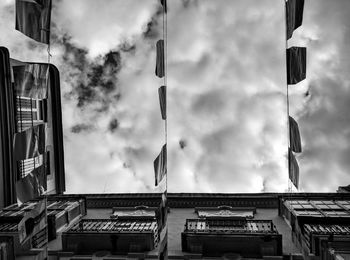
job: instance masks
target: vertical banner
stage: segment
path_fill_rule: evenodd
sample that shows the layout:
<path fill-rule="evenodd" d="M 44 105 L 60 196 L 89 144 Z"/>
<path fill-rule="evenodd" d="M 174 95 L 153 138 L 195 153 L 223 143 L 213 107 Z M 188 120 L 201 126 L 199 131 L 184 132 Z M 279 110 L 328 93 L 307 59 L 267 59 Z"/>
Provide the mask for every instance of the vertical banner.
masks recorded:
<path fill-rule="evenodd" d="M 13 148 L 14 157 L 15 161 L 33 158 L 45 152 L 46 134 L 46 124 L 40 124 L 32 127 L 22 132 L 17 133 L 14 135 Z"/>
<path fill-rule="evenodd" d="M 166 175 L 167 171 L 167 144 L 163 145 L 162 149 L 160 153 L 154 161 L 155 180 L 155 186 L 159 186 L 158 185 L 162 180 L 165 175 Z"/>
<path fill-rule="evenodd" d="M 164 55 L 164 40 L 158 40 L 156 44 L 156 65 L 155 74 L 160 78 L 164 77 L 165 73 L 165 67 L 164 60 L 165 62 Z"/>
<path fill-rule="evenodd" d="M 298 163 L 292 151 L 290 149 L 289 152 L 289 178 L 294 185 L 298 190 L 299 187 L 299 168 Z"/>
<path fill-rule="evenodd" d="M 47 175 L 45 169 L 46 168 L 44 164 L 39 166 L 35 168 L 27 175 L 23 178 L 20 178 L 16 183 L 16 190 L 17 200 L 19 204 L 21 204 L 25 202 L 36 198 L 44 194 L 47 189 Z"/>
<path fill-rule="evenodd" d="M 291 47 L 287 49 L 286 57 L 287 67 L 287 84 L 296 84 L 305 79 L 306 77 L 306 47 Z"/>
<path fill-rule="evenodd" d="M 49 64 L 28 64 L 20 66 L 13 66 L 14 81 L 14 85 L 15 91 L 17 96 L 32 98 L 37 99 L 47 99 L 47 93 L 49 86 L 50 82 L 49 75 Z"/>
<path fill-rule="evenodd" d="M 51 9 L 51 0 L 16 0 L 16 22 L 15 29 L 21 32 L 25 35 L 33 39 L 33 40 L 47 44 L 49 44 L 50 38 L 50 31 Z"/>
<path fill-rule="evenodd" d="M 158 90 L 160 106 L 161 114 L 163 120 L 166 120 L 166 86 L 161 86 Z"/>
<path fill-rule="evenodd" d="M 304 4 L 304 0 L 288 0 L 286 3 L 286 17 L 287 39 L 291 38 L 295 29 L 296 29 L 302 25 L 303 15 Z"/>
<path fill-rule="evenodd" d="M 292 151 L 298 153 L 302 152 L 301 141 L 299 129 L 298 124 L 290 115 L 289 118 L 289 125 L 290 143 L 290 147 Z"/>
<path fill-rule="evenodd" d="M 46 198 L 40 200 L 32 210 L 26 213 L 18 225 L 19 239 L 19 240 L 22 245 L 31 238 L 38 233 L 43 230 L 46 229 L 47 222 L 46 209 L 47 205 Z"/>

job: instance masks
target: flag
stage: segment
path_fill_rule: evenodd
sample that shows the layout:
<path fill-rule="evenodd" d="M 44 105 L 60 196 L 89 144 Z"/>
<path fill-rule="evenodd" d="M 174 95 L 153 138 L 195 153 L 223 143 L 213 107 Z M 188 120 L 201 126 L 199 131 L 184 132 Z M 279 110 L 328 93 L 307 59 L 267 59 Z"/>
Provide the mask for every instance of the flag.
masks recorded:
<path fill-rule="evenodd" d="M 165 73 L 164 62 L 164 40 L 158 40 L 156 44 L 156 68 L 155 72 L 156 76 L 160 77 L 160 78 L 164 77 Z"/>
<path fill-rule="evenodd" d="M 47 175 L 45 169 L 45 165 L 40 165 L 32 170 L 30 173 L 23 178 L 19 179 L 16 183 L 16 189 L 17 201 L 21 204 L 25 202 L 36 198 L 44 194 L 44 193 L 47 189 Z"/>
<path fill-rule="evenodd" d="M 298 153 L 302 152 L 301 141 L 300 134 L 298 126 L 298 124 L 293 118 L 289 116 L 289 120 L 290 136 L 290 146 L 292 151 Z"/>
<path fill-rule="evenodd" d="M 51 0 L 16 0 L 16 23 L 15 28 L 22 33 L 27 36 L 39 42 L 49 44 L 50 36 L 50 30 L 51 8 Z"/>
<path fill-rule="evenodd" d="M 15 132 L 13 145 L 14 159 L 17 161 L 26 159 L 33 158 L 45 152 L 45 140 L 46 136 L 45 131 L 46 124 L 39 124 L 28 129 L 22 132 L 16 133 Z"/>
<path fill-rule="evenodd" d="M 287 63 L 287 83 L 290 84 L 296 84 L 306 78 L 306 47 L 290 47 L 292 48 L 287 49 L 286 57 Z"/>
<path fill-rule="evenodd" d="M 160 183 L 167 172 L 167 152 L 166 143 L 165 146 L 164 144 L 160 153 L 154 161 L 155 180 L 155 186 L 156 186 Z"/>
<path fill-rule="evenodd" d="M 288 0 L 286 3 L 286 19 L 287 39 L 289 39 L 292 37 L 293 31 L 302 25 L 303 15 L 304 4 L 304 0 Z"/>
<path fill-rule="evenodd" d="M 46 209 L 47 205 L 46 198 L 41 200 L 40 200 L 32 210 L 26 213 L 18 225 L 19 239 L 19 240 L 22 245 L 30 238 L 34 235 L 35 235 L 44 229 L 46 229 L 47 223 Z"/>
<path fill-rule="evenodd" d="M 160 0 L 160 2 L 163 7 L 165 14 L 167 11 L 167 0 Z"/>
<path fill-rule="evenodd" d="M 166 86 L 161 86 L 158 90 L 160 106 L 162 119 L 166 120 Z"/>
<path fill-rule="evenodd" d="M 289 148 L 289 178 L 291 181 L 295 186 L 298 190 L 299 184 L 299 167 L 296 159 L 292 151 Z"/>
<path fill-rule="evenodd" d="M 43 99 L 47 98 L 47 93 L 49 85 L 49 64 L 27 64 L 25 65 L 12 67 L 14 76 L 14 86 L 17 96 L 32 98 L 37 99 Z"/>
<path fill-rule="evenodd" d="M 168 204 L 167 201 L 167 193 L 166 191 L 162 194 L 161 211 L 162 227 L 163 228 L 164 228 L 167 222 L 167 207 L 168 209 L 167 204 Z"/>

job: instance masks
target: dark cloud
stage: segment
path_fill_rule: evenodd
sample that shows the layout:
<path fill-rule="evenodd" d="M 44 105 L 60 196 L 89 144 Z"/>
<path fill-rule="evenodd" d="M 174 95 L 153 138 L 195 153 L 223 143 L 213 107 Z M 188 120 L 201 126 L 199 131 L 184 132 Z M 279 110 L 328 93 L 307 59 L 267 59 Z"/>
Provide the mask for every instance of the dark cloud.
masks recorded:
<path fill-rule="evenodd" d="M 191 1 L 189 0 L 182 0 L 182 4 L 184 8 L 186 8 L 190 5 Z"/>
<path fill-rule="evenodd" d="M 158 23 L 162 20 L 160 18 L 163 14 L 163 10 L 161 6 L 160 6 L 156 12 L 152 17 L 150 21 L 148 22 L 145 28 L 143 33 L 143 37 L 150 39 L 157 39 L 161 37 L 160 32 L 161 32 L 163 28 L 163 24 L 162 23 Z"/>
<path fill-rule="evenodd" d="M 348 162 L 350 146 L 349 132 L 347 130 L 349 126 L 350 118 L 348 111 L 350 111 L 350 86 L 342 80 L 325 76 L 310 83 L 312 86 L 313 98 L 309 100 L 306 110 L 300 121 L 299 125 L 305 150 L 298 156 L 301 172 L 302 187 L 306 190 L 312 190 L 327 191 L 330 186 L 334 190 L 343 183 L 333 176 L 342 176 L 350 182 L 350 175 L 348 174 L 349 164 Z"/>
<path fill-rule="evenodd" d="M 120 50 L 124 52 L 129 52 L 134 54 L 136 50 L 136 45 L 134 44 L 132 44 L 128 42 L 123 42 L 119 47 Z"/>
<path fill-rule="evenodd" d="M 187 145 L 187 144 L 186 140 L 182 139 L 179 141 L 179 145 L 181 149 L 184 149 Z"/>
<path fill-rule="evenodd" d="M 71 132 L 77 134 L 77 133 L 81 133 L 83 131 L 88 131 L 93 129 L 93 126 L 92 125 L 84 124 L 77 124 L 72 127 L 71 128 Z"/>
<path fill-rule="evenodd" d="M 217 113 L 221 111 L 225 105 L 227 101 L 226 94 L 224 91 L 220 90 L 213 90 L 206 93 L 199 95 L 194 101 L 192 106 L 192 110 L 196 113 L 205 113 L 203 114 L 212 113 Z"/>
<path fill-rule="evenodd" d="M 64 54 L 62 57 L 64 64 L 73 68 L 73 69 L 77 69 L 79 71 L 84 72 L 89 63 L 87 59 L 87 56 L 88 52 L 86 49 L 78 47 L 71 42 L 71 38 L 67 35 L 63 35 L 59 40 L 59 44 L 62 44 L 64 48 Z"/>
<path fill-rule="evenodd" d="M 117 130 L 119 126 L 119 121 L 116 119 L 112 119 L 109 123 L 108 130 L 113 133 L 113 132 Z"/>
<path fill-rule="evenodd" d="M 120 99 L 120 91 L 117 84 L 117 76 L 121 68 L 121 56 L 119 51 L 110 51 L 102 57 L 98 57 L 93 60 L 89 59 L 87 50 L 79 47 L 72 43 L 70 37 L 64 35 L 61 40 L 61 43 L 64 47 L 63 62 L 72 69 L 68 73 L 69 84 L 72 84 L 72 91 L 65 96 L 77 99 L 77 105 L 80 109 L 91 103 L 98 104 L 96 111 L 99 112 L 105 112 L 111 104 Z"/>

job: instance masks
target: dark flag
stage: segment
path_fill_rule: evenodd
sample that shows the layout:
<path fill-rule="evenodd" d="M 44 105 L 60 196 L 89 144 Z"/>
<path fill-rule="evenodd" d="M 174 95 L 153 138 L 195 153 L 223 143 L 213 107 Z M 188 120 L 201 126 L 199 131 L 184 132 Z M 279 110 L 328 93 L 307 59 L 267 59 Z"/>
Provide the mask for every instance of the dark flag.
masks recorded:
<path fill-rule="evenodd" d="M 166 143 L 165 146 L 164 144 L 160 153 L 154 161 L 155 180 L 155 186 L 156 186 L 160 183 L 167 172 L 167 152 Z"/>
<path fill-rule="evenodd" d="M 39 42 L 49 44 L 50 36 L 50 30 L 51 8 L 51 0 L 16 0 L 16 24 L 15 28 L 27 36 Z"/>
<path fill-rule="evenodd" d="M 291 150 L 297 153 L 298 153 L 302 152 L 301 141 L 299 129 L 298 124 L 293 118 L 289 116 L 289 120 L 290 136 L 290 144 Z"/>
<path fill-rule="evenodd" d="M 22 132 L 16 133 L 14 136 L 13 148 L 14 156 L 15 161 L 33 158 L 45 152 L 45 140 L 46 136 L 45 131 L 46 124 L 39 124 L 28 129 Z"/>
<path fill-rule="evenodd" d="M 25 214 L 21 221 L 19 222 L 18 227 L 19 240 L 22 245 L 30 238 L 46 228 L 47 226 L 47 217 L 46 210 L 47 204 L 46 199 L 41 199 L 32 210 Z"/>
<path fill-rule="evenodd" d="M 166 86 L 161 86 L 158 90 L 160 106 L 162 119 L 165 120 L 166 118 Z"/>
<path fill-rule="evenodd" d="M 287 68 L 287 84 L 296 84 L 306 78 L 306 47 L 292 47 L 288 49 L 287 50 L 286 56 Z"/>
<path fill-rule="evenodd" d="M 162 223 L 162 228 L 166 227 L 167 219 L 167 207 L 168 209 L 167 204 L 168 204 L 167 201 L 167 192 L 165 191 L 162 195 L 161 209 Z"/>
<path fill-rule="evenodd" d="M 160 0 L 161 3 L 163 7 L 165 14 L 167 11 L 167 0 Z"/>
<path fill-rule="evenodd" d="M 295 186 L 298 190 L 299 184 L 299 167 L 296 159 L 292 151 L 289 148 L 289 178 L 291 181 Z"/>
<path fill-rule="evenodd" d="M 156 44 L 156 67 L 155 72 L 156 76 L 160 77 L 160 78 L 164 77 L 165 73 L 164 58 L 164 40 L 158 40 Z"/>
<path fill-rule="evenodd" d="M 27 64 L 23 66 L 13 66 L 14 82 L 14 86 L 17 96 L 32 98 L 37 99 L 43 99 L 47 98 L 47 93 L 49 85 L 49 64 Z"/>
<path fill-rule="evenodd" d="M 47 189 L 47 176 L 45 171 L 45 167 L 44 165 L 40 165 L 31 171 L 28 175 L 23 178 L 22 178 L 16 182 L 16 188 L 17 200 L 20 204 L 26 202 L 26 201 L 34 199 L 42 195 Z"/>
<path fill-rule="evenodd" d="M 289 39 L 292 37 L 293 31 L 302 25 L 303 15 L 304 4 L 304 0 L 288 0 L 288 2 L 286 2 L 286 17 L 287 39 Z"/>

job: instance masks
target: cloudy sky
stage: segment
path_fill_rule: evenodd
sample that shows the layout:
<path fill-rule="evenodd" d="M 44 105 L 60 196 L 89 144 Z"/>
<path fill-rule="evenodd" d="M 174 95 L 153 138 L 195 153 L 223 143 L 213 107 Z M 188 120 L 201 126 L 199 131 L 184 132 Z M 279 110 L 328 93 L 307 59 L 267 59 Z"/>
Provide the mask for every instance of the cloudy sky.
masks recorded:
<path fill-rule="evenodd" d="M 287 148 L 286 82 L 284 0 L 169 0 L 167 18 L 168 149 L 168 192 L 241 192 L 284 191 L 288 189 Z M 67 193 L 125 192 L 156 192 L 164 189 L 165 181 L 158 187 L 154 186 L 153 162 L 164 142 L 164 123 L 160 116 L 157 88 L 164 82 L 155 76 L 155 42 L 163 36 L 163 17 L 158 0 L 53 0 L 51 35 L 51 61 L 60 69 L 62 100 Z M 302 140 L 303 152 L 297 156 L 300 169 L 300 191 L 335 191 L 338 186 L 350 184 L 350 92 L 350 21 L 348 17 L 350 10 L 350 0 L 305 0 L 303 25 L 295 31 L 292 39 L 288 41 L 288 46 L 307 46 L 307 79 L 296 85 L 290 86 L 290 114 L 298 121 Z M 0 4 L 0 44 L 9 48 L 12 58 L 28 61 L 47 61 L 47 46 L 36 42 L 14 30 L 14 0 L 2 0 Z"/>

